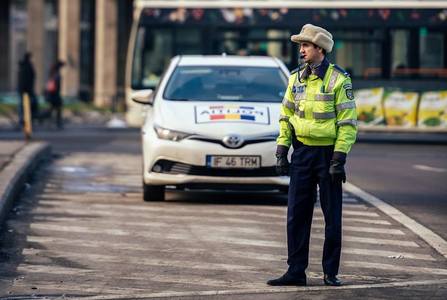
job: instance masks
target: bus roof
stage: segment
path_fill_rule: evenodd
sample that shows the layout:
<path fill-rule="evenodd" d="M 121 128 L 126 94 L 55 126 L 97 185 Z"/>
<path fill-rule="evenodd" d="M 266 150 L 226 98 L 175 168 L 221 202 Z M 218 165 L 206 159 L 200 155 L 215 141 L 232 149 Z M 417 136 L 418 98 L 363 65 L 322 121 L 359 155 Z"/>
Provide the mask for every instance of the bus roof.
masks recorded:
<path fill-rule="evenodd" d="M 228 0 L 224 1 L 206 0 L 193 0 L 189 1 L 181 0 L 135 0 L 135 7 L 140 8 L 150 7 L 155 8 L 228 8 L 238 7 L 251 8 L 366 8 L 396 8 L 405 9 L 428 8 L 447 8 L 447 2 L 444 0 L 396 0 L 392 1 L 382 0 L 373 1 L 369 0 L 342 0 L 338 1 L 316 0 L 284 0 L 280 1 L 272 0 L 247 0 L 243 1 L 239 0 Z"/>

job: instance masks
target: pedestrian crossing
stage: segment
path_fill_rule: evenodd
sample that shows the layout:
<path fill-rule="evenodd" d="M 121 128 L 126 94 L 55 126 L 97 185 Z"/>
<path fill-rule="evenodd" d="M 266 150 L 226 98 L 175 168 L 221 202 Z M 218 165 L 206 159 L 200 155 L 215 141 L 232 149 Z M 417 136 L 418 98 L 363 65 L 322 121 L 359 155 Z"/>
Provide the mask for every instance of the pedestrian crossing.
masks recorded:
<path fill-rule="evenodd" d="M 57 293 L 69 295 L 106 295 L 115 296 L 136 295 L 168 297 L 174 295 L 201 295 L 221 293 L 236 293 L 243 291 L 273 291 L 264 283 L 267 279 L 281 274 L 286 268 L 287 252 L 285 226 L 287 209 L 285 205 L 243 204 L 194 202 L 194 193 L 168 192 L 168 201 L 161 203 L 146 203 L 142 201 L 139 187 L 124 177 L 140 172 L 136 156 L 122 156 L 104 159 L 78 156 L 63 159 L 47 170 L 42 170 L 42 181 L 31 190 L 17 206 L 17 214 L 8 220 L 3 239 L 12 239 L 11 245 L 21 244 L 19 254 L 14 247 L 3 249 L 15 257 L 8 265 L 15 263 L 14 271 L 0 275 L 0 280 L 9 279 L 11 283 L 7 288 L 10 294 L 41 293 Z M 344 193 L 343 240 L 341 277 L 346 283 L 346 288 L 403 282 L 420 284 L 424 278 L 444 280 L 447 276 L 447 262 L 422 240 L 394 220 L 352 194 Z M 323 289 L 321 260 L 324 237 L 324 219 L 317 202 L 312 227 L 308 276 L 311 289 Z M 110 162 L 119 160 L 126 162 L 110 168 Z M 118 186 L 118 189 L 91 188 L 102 185 L 108 187 Z M 7 266 L 4 262 L 0 262 L 0 269 Z M 70 183 L 79 187 L 69 187 Z"/>

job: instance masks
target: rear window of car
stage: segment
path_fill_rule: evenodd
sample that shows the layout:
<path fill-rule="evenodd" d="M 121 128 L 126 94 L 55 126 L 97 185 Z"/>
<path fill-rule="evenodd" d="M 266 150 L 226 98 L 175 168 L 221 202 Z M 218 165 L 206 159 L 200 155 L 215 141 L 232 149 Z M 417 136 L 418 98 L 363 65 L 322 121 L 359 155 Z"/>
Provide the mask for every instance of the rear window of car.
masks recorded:
<path fill-rule="evenodd" d="M 168 82 L 163 97 L 168 100 L 191 101 L 229 101 L 252 102 L 281 102 L 287 85 L 287 78 L 280 68 L 276 67 L 257 67 L 235 66 L 184 66 L 176 68 Z"/>

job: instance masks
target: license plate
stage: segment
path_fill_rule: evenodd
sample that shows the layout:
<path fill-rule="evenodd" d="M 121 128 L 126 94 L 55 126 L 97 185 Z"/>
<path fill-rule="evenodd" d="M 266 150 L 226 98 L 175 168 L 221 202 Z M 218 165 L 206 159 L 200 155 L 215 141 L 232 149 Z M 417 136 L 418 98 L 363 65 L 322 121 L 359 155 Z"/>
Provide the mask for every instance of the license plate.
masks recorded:
<path fill-rule="evenodd" d="M 206 155 L 206 162 L 208 167 L 217 168 L 247 168 L 249 169 L 260 168 L 261 164 L 261 156 L 230 156 L 210 155 Z"/>

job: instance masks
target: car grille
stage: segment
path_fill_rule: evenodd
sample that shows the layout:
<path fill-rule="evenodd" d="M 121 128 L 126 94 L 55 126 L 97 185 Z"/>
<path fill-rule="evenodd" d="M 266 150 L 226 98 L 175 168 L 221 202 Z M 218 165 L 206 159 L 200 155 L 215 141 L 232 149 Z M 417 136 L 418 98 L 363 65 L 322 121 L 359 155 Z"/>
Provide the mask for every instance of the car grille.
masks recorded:
<path fill-rule="evenodd" d="M 276 136 L 269 136 L 256 138 L 246 139 L 240 146 L 236 147 L 229 147 L 225 144 L 223 142 L 221 139 L 215 139 L 204 137 L 198 136 L 195 136 L 188 138 L 192 140 L 197 140 L 212 143 L 219 144 L 224 147 L 226 148 L 233 149 L 239 149 L 247 145 L 261 143 L 269 142 L 273 142 L 276 141 Z"/>
<path fill-rule="evenodd" d="M 264 167 L 253 169 L 225 169 L 211 168 L 203 166 L 199 166 L 187 164 L 166 160 L 159 160 L 154 165 L 151 172 L 170 174 L 182 174 L 202 176 L 230 177 L 262 177 L 277 176 L 275 169 L 275 167 Z"/>

